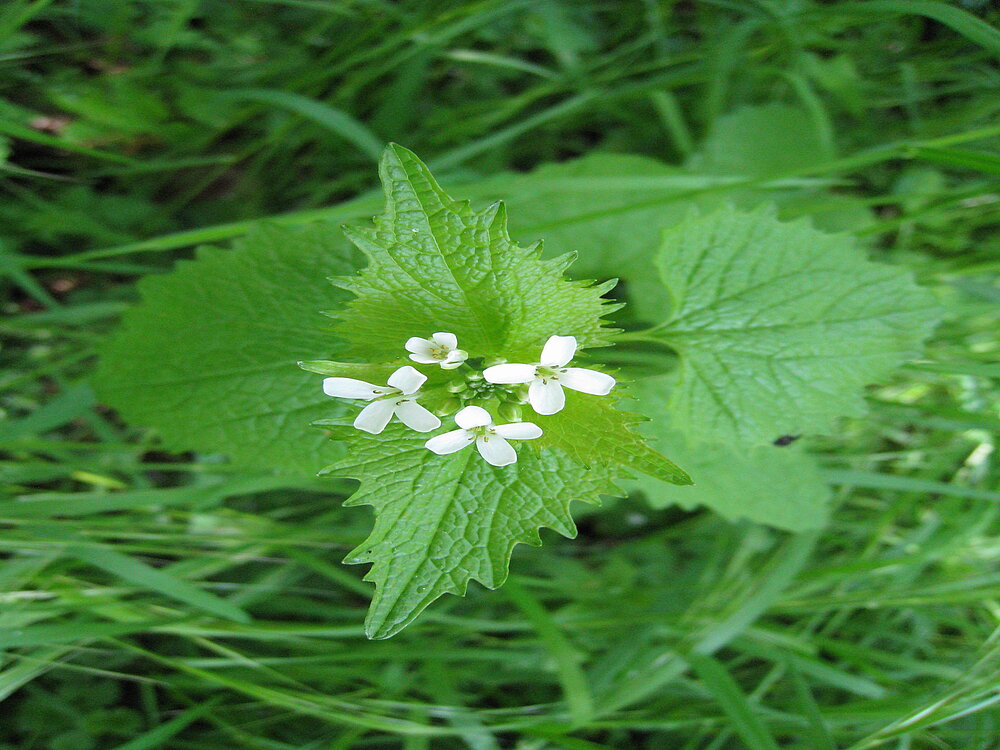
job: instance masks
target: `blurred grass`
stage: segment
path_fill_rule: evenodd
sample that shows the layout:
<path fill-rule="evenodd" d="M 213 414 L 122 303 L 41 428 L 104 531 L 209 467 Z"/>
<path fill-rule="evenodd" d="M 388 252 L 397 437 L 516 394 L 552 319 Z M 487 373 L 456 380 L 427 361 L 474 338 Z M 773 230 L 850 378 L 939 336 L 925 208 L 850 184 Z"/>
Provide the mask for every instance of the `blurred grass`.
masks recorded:
<path fill-rule="evenodd" d="M 997 748 L 1000 734 L 1000 594 L 997 467 L 1000 183 L 997 179 L 999 12 L 987 2 L 598 1 L 168 0 L 9 0 L 0 7 L 0 265 L 4 295 L 0 363 L 0 525 L 0 748 L 113 748 L 633 748 Z M 86 383 L 96 351 L 144 274 L 164 272 L 196 244 L 237 237 L 255 220 L 334 221 L 375 209 L 373 153 L 391 139 L 415 150 L 453 183 L 599 152 L 626 152 L 686 163 L 730 112 L 765 102 L 786 102 L 807 113 L 824 144 L 814 163 L 766 178 L 820 177 L 875 212 L 859 230 L 878 259 L 907 265 L 938 292 L 949 313 L 923 361 L 869 392 L 872 413 L 831 436 L 806 436 L 837 492 L 837 511 L 824 533 L 795 537 L 698 513 L 651 511 L 637 497 L 581 514 L 581 535 L 572 543 L 547 533 L 544 548 L 515 554 L 511 587 L 440 602 L 416 625 L 388 643 L 368 643 L 360 631 L 369 586 L 339 560 L 369 525 L 364 513 L 340 509 L 345 485 L 236 471 L 216 456 L 163 454 L 149 432 L 123 425 L 95 401 Z M 760 174 L 725 174 L 743 185 L 760 184 Z M 803 213 L 828 211 L 819 199 Z"/>

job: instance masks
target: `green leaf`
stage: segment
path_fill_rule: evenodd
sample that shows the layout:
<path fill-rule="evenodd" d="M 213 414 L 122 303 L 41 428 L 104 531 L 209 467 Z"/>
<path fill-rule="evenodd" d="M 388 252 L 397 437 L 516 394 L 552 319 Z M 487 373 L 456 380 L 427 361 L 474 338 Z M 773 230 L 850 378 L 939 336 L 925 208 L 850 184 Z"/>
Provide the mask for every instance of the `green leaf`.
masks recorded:
<path fill-rule="evenodd" d="M 350 238 L 368 258 L 369 265 L 354 278 L 338 282 L 357 297 L 336 315 L 338 334 L 352 345 L 352 354 L 373 361 L 397 358 L 409 336 L 425 336 L 441 330 L 457 334 L 461 347 L 473 357 L 505 356 L 512 360 L 537 356 L 546 339 L 553 334 L 574 335 L 582 348 L 609 345 L 611 332 L 603 327 L 601 317 L 617 308 L 602 297 L 615 283 L 567 282 L 562 273 L 572 260 L 571 256 L 542 261 L 540 242 L 523 248 L 512 242 L 508 234 L 506 209 L 501 201 L 478 213 L 465 201 L 454 201 L 442 190 L 420 159 L 404 148 L 390 144 L 379 166 L 387 203 L 385 213 L 375 219 L 374 228 L 344 228 Z"/>
<path fill-rule="evenodd" d="M 672 301 L 671 317 L 655 333 L 681 354 L 681 365 L 672 394 L 671 407 L 676 424 L 695 440 L 714 442 L 768 443 L 781 435 L 827 430 L 836 416 L 864 414 L 862 387 L 883 377 L 905 359 L 914 355 L 939 318 L 934 296 L 916 286 L 908 273 L 866 261 L 847 236 L 823 234 L 804 221 L 780 223 L 769 206 L 747 213 L 728 207 L 706 217 L 693 217 L 665 233 L 657 264 Z"/>
<path fill-rule="evenodd" d="M 641 411 L 652 418 L 639 429 L 657 449 L 667 452 L 685 466 L 697 480 L 692 487 L 673 487 L 643 476 L 625 483 L 628 489 L 641 491 L 654 508 L 676 505 L 689 510 L 701 505 L 732 521 L 743 519 L 795 532 L 824 527 L 828 517 L 831 492 L 814 460 L 793 446 L 738 446 L 714 443 L 693 443 L 671 423 L 668 402 L 670 375 L 643 379 L 633 387 Z"/>
<path fill-rule="evenodd" d="M 374 506 L 376 521 L 372 534 L 344 560 L 348 563 L 372 563 L 365 579 L 376 583 L 376 591 L 366 622 L 367 636 L 378 639 L 390 637 L 412 622 L 425 607 L 445 593 L 464 595 L 470 578 L 495 589 L 506 580 L 511 552 L 518 542 L 540 546 L 539 527 L 546 526 L 571 539 L 577 533 L 568 508 L 574 499 L 597 504 L 599 493 L 613 491 L 607 470 L 600 466 L 584 468 L 557 449 L 521 444 L 517 463 L 504 467 L 489 466 L 472 447 L 447 456 L 437 456 L 423 447 L 427 438 L 393 423 L 381 435 L 365 436 L 351 430 L 338 435 L 348 446 L 347 457 L 322 472 L 361 480 L 360 488 L 345 504 Z"/>
<path fill-rule="evenodd" d="M 104 348 L 95 381 L 99 397 L 120 411 L 129 422 L 157 428 L 167 449 L 225 453 L 236 463 L 309 475 L 339 455 L 338 447 L 307 426 L 311 420 L 330 416 L 343 408 L 324 396 L 318 383 L 295 367 L 296 360 L 333 355 L 339 346 L 320 310 L 341 303 L 347 295 L 323 282 L 326 275 L 347 273 L 356 267 L 355 254 L 328 225 L 318 224 L 301 231 L 264 225 L 229 249 L 201 248 L 195 261 L 181 262 L 172 274 L 145 278 L 140 284 L 143 302 L 125 314 L 121 327 Z"/>

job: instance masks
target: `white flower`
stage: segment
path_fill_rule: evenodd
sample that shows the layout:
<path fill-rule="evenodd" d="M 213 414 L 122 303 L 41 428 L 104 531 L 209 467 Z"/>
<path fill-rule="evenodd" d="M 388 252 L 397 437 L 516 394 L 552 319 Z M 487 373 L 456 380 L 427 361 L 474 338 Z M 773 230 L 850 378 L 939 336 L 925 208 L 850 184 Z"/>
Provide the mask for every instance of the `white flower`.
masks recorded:
<path fill-rule="evenodd" d="M 482 457 L 490 464 L 496 466 L 504 466 L 517 462 L 517 454 L 507 439 L 521 440 L 534 439 L 542 436 L 542 431 L 537 425 L 527 422 L 493 425 L 491 416 L 486 410 L 478 406 L 466 406 L 455 415 L 455 421 L 461 429 L 448 432 L 429 439 L 424 445 L 439 456 L 453 453 L 475 442 Z"/>
<path fill-rule="evenodd" d="M 529 403 L 538 414 L 547 415 L 555 414 L 565 407 L 565 397 L 563 387 L 593 395 L 607 395 L 617 382 L 609 375 L 593 370 L 565 366 L 573 359 L 578 345 L 574 336 L 550 336 L 544 347 L 538 364 L 521 364 L 511 363 L 498 365 L 484 369 L 483 376 L 488 382 L 496 384 L 518 384 L 529 383 Z"/>
<path fill-rule="evenodd" d="M 457 348 L 457 338 L 454 334 L 446 332 L 437 332 L 432 335 L 430 339 L 411 337 L 405 344 L 406 350 L 410 352 L 410 359 L 420 364 L 438 364 L 445 370 L 458 368 L 468 357 L 468 353 L 463 350 Z"/>
<path fill-rule="evenodd" d="M 338 398 L 359 399 L 371 401 L 357 416 L 353 424 L 357 429 L 374 434 L 381 433 L 394 415 L 405 425 L 419 432 L 428 432 L 438 428 L 441 423 L 439 418 L 416 402 L 417 392 L 427 377 L 410 366 L 403 366 L 391 374 L 387 381 L 388 386 L 379 386 L 352 378 L 332 377 L 324 379 L 323 388 L 325 395 Z"/>

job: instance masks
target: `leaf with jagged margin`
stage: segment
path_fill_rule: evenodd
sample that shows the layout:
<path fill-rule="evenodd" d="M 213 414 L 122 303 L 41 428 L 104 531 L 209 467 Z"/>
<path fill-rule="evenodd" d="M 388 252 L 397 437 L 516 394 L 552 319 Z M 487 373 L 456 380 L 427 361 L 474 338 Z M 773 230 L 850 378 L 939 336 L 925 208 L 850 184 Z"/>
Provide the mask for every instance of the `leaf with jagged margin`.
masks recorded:
<path fill-rule="evenodd" d="M 823 234 L 806 221 L 778 222 L 773 207 L 766 206 L 747 213 L 728 207 L 705 217 L 693 216 L 665 233 L 657 264 L 670 296 L 670 317 L 654 333 L 681 354 L 681 363 L 670 400 L 675 424 L 695 440 L 711 442 L 764 443 L 783 435 L 821 431 L 829 428 L 836 417 L 864 414 L 862 388 L 884 376 L 908 357 L 914 356 L 940 317 L 933 295 L 915 285 L 909 272 L 866 261 L 849 236 Z"/>
<path fill-rule="evenodd" d="M 473 446 L 442 457 L 423 448 L 427 438 L 393 423 L 382 434 L 371 436 L 333 427 L 334 435 L 348 446 L 347 457 L 323 470 L 324 474 L 358 479 L 361 486 L 345 504 L 374 506 L 376 521 L 371 535 L 345 558 L 346 563 L 372 563 L 364 579 L 376 583 L 376 591 L 365 623 L 368 638 L 389 638 L 412 622 L 426 606 L 445 593 L 464 595 L 470 578 L 493 590 L 506 580 L 511 552 L 517 543 L 541 545 L 538 529 L 546 526 L 571 539 L 577 533 L 568 508 L 574 499 L 597 504 L 600 493 L 616 493 L 608 469 L 598 464 L 586 469 L 556 448 L 518 444 L 519 462 L 505 467 L 493 467 L 483 461 Z"/>
<path fill-rule="evenodd" d="M 181 261 L 172 273 L 147 277 L 139 283 L 142 302 L 124 314 L 122 325 L 103 347 L 95 381 L 99 397 L 119 411 L 129 422 L 157 429 L 166 448 L 177 451 L 195 450 L 228 455 L 234 462 L 267 470 L 279 470 L 309 475 L 341 454 L 338 446 L 307 425 L 313 420 L 332 415 L 345 408 L 324 396 L 318 384 L 295 367 L 295 361 L 336 354 L 339 346 L 327 320 L 318 311 L 344 302 L 347 295 L 323 282 L 326 276 L 350 273 L 359 265 L 356 252 L 327 224 L 296 230 L 263 224 L 230 249 L 200 248 L 194 261 Z"/>
<path fill-rule="evenodd" d="M 639 469 L 669 482 L 691 482 L 682 470 L 646 445 L 630 427 L 639 418 L 616 409 L 614 398 L 594 398 L 573 392 L 567 398 L 568 407 L 555 416 L 526 416 L 547 432 L 535 443 L 518 443 L 519 462 L 500 468 L 486 464 L 472 446 L 449 457 L 433 455 L 423 445 L 431 435 L 413 435 L 394 424 L 381 435 L 341 434 L 339 421 L 320 421 L 350 445 L 349 457 L 327 468 L 323 473 L 357 478 L 362 486 L 349 503 L 375 506 L 375 531 L 347 560 L 373 564 L 366 578 L 377 584 L 367 628 L 370 637 L 389 637 L 414 619 L 425 606 L 444 593 L 462 594 L 471 577 L 493 588 L 502 582 L 514 544 L 537 541 L 537 528 L 547 525 L 567 535 L 573 532 L 567 505 L 573 499 L 595 500 L 600 491 L 613 491 L 611 479 Z M 534 362 L 552 334 L 575 335 L 581 347 L 609 345 L 615 332 L 605 328 L 601 318 L 616 307 L 601 296 L 611 286 L 569 281 L 561 274 L 569 260 L 540 261 L 538 244 L 523 249 L 508 239 L 504 207 L 499 203 L 479 213 L 446 195 L 417 157 L 399 146 L 388 146 L 379 168 L 386 194 L 386 210 L 369 230 L 348 230 L 348 235 L 368 257 L 369 265 L 354 278 L 337 281 L 357 297 L 335 315 L 338 331 L 351 345 L 351 354 L 366 361 L 405 363 L 405 340 L 437 331 L 451 331 L 472 358 Z M 431 367 L 422 403 L 440 407 L 446 381 L 456 376 Z M 309 369 L 335 375 L 339 363 L 310 363 Z M 481 404 L 499 412 L 493 397 Z M 455 429 L 449 418 L 440 431 Z"/>

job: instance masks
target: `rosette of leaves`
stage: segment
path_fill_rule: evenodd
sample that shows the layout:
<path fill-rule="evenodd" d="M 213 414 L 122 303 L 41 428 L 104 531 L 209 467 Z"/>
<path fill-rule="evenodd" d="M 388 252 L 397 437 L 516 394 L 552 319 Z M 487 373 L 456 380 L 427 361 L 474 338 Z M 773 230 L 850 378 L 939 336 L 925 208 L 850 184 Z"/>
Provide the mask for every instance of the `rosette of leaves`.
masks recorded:
<path fill-rule="evenodd" d="M 498 361 L 534 362 L 549 335 L 576 336 L 587 368 L 602 369 L 600 353 L 621 335 L 604 320 L 617 306 L 605 298 L 614 282 L 569 281 L 563 274 L 574 256 L 544 259 L 539 245 L 520 246 L 509 238 L 503 202 L 479 210 L 447 196 L 415 154 L 390 145 L 380 163 L 387 207 L 372 225 L 345 229 L 361 256 L 328 224 L 296 230 L 263 226 L 228 251 L 206 248 L 171 274 L 142 281 L 143 303 L 127 313 L 120 331 L 105 347 L 98 375 L 99 394 L 132 422 L 156 428 L 166 448 L 221 453 L 240 464 L 305 476 L 316 471 L 360 481 L 348 504 L 374 506 L 375 529 L 346 559 L 371 565 L 366 578 L 377 584 L 366 628 L 373 639 L 394 635 L 443 593 L 462 594 L 472 579 L 492 588 L 504 582 L 513 546 L 538 543 L 541 526 L 573 537 L 572 501 L 596 503 L 601 493 L 617 493 L 615 479 L 634 477 L 657 504 L 706 505 L 722 513 L 795 530 L 822 524 L 827 496 L 807 454 L 778 455 L 755 449 L 780 435 L 828 430 L 837 416 L 862 413 L 861 386 L 879 379 L 916 350 L 937 316 L 932 298 L 902 272 L 866 261 L 847 235 L 826 235 L 803 222 L 781 223 L 768 208 L 746 213 L 729 208 L 668 226 L 663 246 L 648 249 L 649 266 L 658 268 L 663 285 L 643 308 L 662 311 L 662 323 L 629 338 L 658 342 L 679 354 L 657 379 L 638 388 L 640 416 L 620 409 L 613 398 L 571 393 L 563 410 L 550 416 L 523 415 L 543 428 L 542 438 L 518 444 L 515 465 L 490 467 L 471 449 L 440 457 L 423 447 L 428 437 L 395 423 L 376 436 L 352 429 L 353 411 L 322 394 L 319 378 L 294 366 L 300 360 L 312 372 L 379 383 L 407 360 L 404 342 L 440 331 L 455 333 L 474 373 Z M 488 388 L 455 387 L 456 372 L 429 366 L 420 403 L 445 416 L 441 431 L 453 428 L 448 415 L 470 400 L 498 417 L 516 406 Z M 656 447 L 720 478 L 688 488 L 689 477 L 632 430 L 645 416 L 653 419 L 642 429 Z M 794 463 L 799 483 L 762 500 L 770 471 Z M 753 482 L 729 481 L 718 455 L 736 455 Z"/>
<path fill-rule="evenodd" d="M 167 448 L 224 452 L 237 461 L 292 471 L 331 463 L 322 473 L 356 479 L 361 484 L 347 504 L 375 506 L 375 529 L 346 560 L 373 565 L 366 577 L 377 585 L 366 627 L 370 638 L 385 638 L 400 630 L 443 593 L 463 594 L 471 578 L 493 589 L 504 581 L 515 544 L 539 544 L 540 527 L 575 536 L 570 506 L 574 500 L 597 504 L 601 493 L 619 493 L 613 479 L 641 472 L 668 483 L 689 484 L 691 478 L 631 429 L 642 417 L 617 408 L 613 399 L 574 393 L 563 411 L 540 420 L 543 438 L 519 446 L 519 462 L 505 467 L 488 466 L 471 451 L 440 457 L 424 448 L 427 437 L 394 423 L 378 436 L 354 431 L 339 404 L 323 397 L 318 381 L 294 367 L 299 359 L 312 371 L 379 382 L 406 360 L 406 340 L 444 330 L 455 333 L 473 361 L 533 361 L 550 334 L 575 335 L 581 349 L 608 346 L 618 332 L 603 321 L 617 306 L 603 297 L 615 283 L 569 281 L 563 273 L 573 256 L 542 260 L 540 243 L 522 248 L 509 238 L 502 202 L 479 211 L 446 195 L 420 160 L 406 149 L 390 145 L 380 163 L 387 208 L 371 228 L 346 228 L 347 237 L 363 252 L 368 265 L 351 277 L 357 257 L 322 226 L 296 233 L 266 227 L 229 252 L 209 249 L 168 277 L 143 282 L 144 305 L 127 315 L 120 333 L 106 346 L 98 378 L 101 395 L 132 421 L 156 426 Z M 440 411 L 456 397 L 448 387 L 455 374 L 427 367 L 426 405 Z M 322 325 L 318 310 L 333 307 L 334 328 Z M 500 404 L 486 394 L 478 403 L 497 413 Z M 336 276 L 332 291 L 321 279 Z M 317 358 L 333 353 L 345 361 Z"/>

